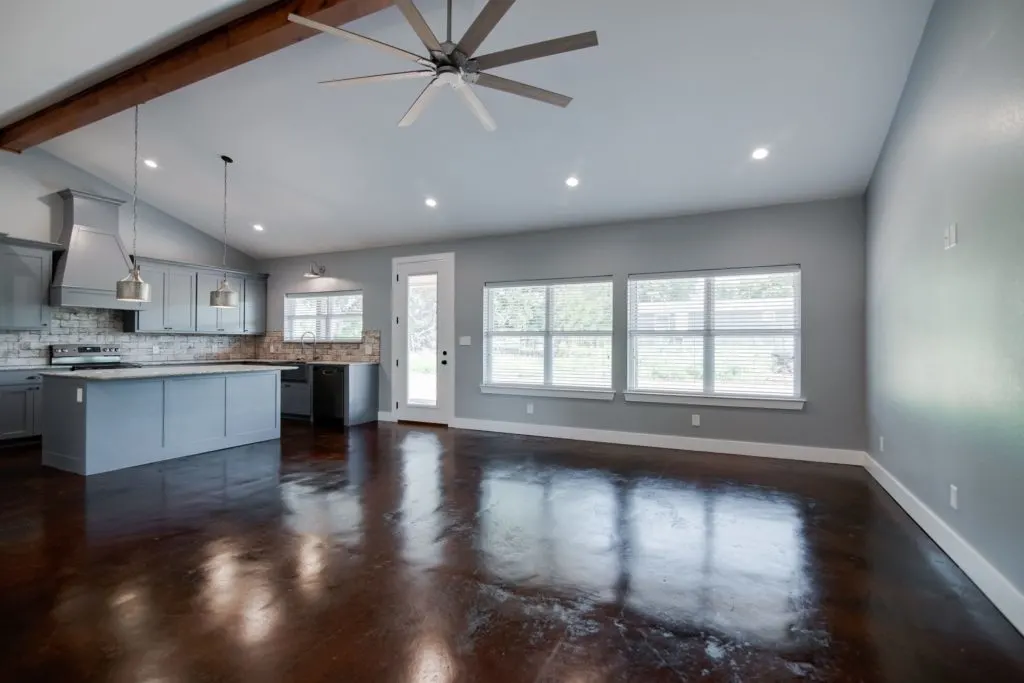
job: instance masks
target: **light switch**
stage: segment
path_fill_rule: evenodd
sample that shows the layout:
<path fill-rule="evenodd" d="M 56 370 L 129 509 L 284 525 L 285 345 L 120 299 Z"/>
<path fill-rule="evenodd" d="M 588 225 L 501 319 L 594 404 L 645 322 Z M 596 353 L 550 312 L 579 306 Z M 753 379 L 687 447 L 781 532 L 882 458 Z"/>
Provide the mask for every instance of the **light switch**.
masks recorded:
<path fill-rule="evenodd" d="M 76 389 L 76 399 L 77 403 L 82 403 L 83 401 L 83 388 L 80 387 Z"/>
<path fill-rule="evenodd" d="M 459 346 L 471 346 L 471 336 L 460 336 L 459 339 Z"/>
<path fill-rule="evenodd" d="M 701 418 L 699 414 L 692 414 L 691 418 L 691 422 L 692 426 L 696 427 L 700 427 L 701 423 Z"/>

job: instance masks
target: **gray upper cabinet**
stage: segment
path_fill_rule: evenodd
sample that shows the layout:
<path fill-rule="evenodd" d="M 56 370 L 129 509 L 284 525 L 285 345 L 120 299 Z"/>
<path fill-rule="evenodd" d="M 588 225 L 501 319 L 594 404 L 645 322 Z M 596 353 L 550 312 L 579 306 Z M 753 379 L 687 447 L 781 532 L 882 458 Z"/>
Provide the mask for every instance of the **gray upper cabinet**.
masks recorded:
<path fill-rule="evenodd" d="M 266 307 L 267 277 L 229 271 L 227 278 L 230 287 L 239 294 L 240 305 L 233 309 L 217 309 L 209 305 L 210 292 L 216 290 L 224 276 L 223 271 L 172 262 L 140 259 L 143 279 L 151 285 L 151 301 L 143 305 L 139 314 L 125 314 L 125 331 L 143 333 L 194 333 L 236 335 L 247 334 L 264 334 L 266 327 Z"/>
<path fill-rule="evenodd" d="M 52 249 L 40 248 L 0 242 L 0 330 L 47 330 L 50 322 L 49 290 L 52 268 Z"/>
<path fill-rule="evenodd" d="M 140 273 L 143 280 L 149 284 L 151 297 L 150 302 L 142 304 L 137 319 L 136 331 L 144 332 L 165 331 L 164 319 L 165 299 L 164 277 L 166 272 L 162 266 L 152 265 L 140 262 Z"/>
<path fill-rule="evenodd" d="M 160 264 L 152 264 L 141 261 L 142 277 L 151 286 L 151 301 L 143 305 L 137 317 L 137 322 L 133 327 L 129 325 L 129 331 L 142 332 L 192 332 L 196 331 L 195 314 L 197 273 L 193 270 Z"/>
<path fill-rule="evenodd" d="M 196 329 L 201 332 L 208 332 L 226 334 L 243 334 L 244 303 L 233 309 L 222 309 L 214 308 L 209 305 L 209 292 L 216 290 L 223 277 L 223 273 L 211 272 L 198 272 Z M 235 275 L 228 275 L 227 280 L 231 288 L 239 293 L 240 303 L 244 292 L 244 281 L 242 277 Z"/>
<path fill-rule="evenodd" d="M 165 328 L 169 331 L 182 332 L 190 332 L 196 330 L 197 272 L 173 267 L 166 270 L 164 274 L 164 309 L 163 320 Z"/>
<path fill-rule="evenodd" d="M 263 278 L 245 278 L 243 299 L 244 303 L 244 334 L 260 335 L 266 333 L 267 297 L 267 281 Z"/>

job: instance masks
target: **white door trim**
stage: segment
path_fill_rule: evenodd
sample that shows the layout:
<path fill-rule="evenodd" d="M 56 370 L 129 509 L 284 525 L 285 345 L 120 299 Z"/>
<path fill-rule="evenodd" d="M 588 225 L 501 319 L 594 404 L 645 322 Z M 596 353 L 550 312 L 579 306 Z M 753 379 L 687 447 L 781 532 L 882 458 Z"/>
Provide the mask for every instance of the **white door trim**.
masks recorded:
<path fill-rule="evenodd" d="M 398 257 L 392 259 L 391 285 L 392 289 L 391 302 L 391 319 L 389 327 L 391 331 L 391 363 L 389 367 L 391 379 L 391 416 L 394 421 L 401 420 L 403 408 L 399 405 L 403 399 L 402 381 L 397 364 L 400 353 L 400 342 L 397 332 L 398 325 L 395 321 L 398 315 L 400 291 L 398 277 L 400 266 L 410 264 L 436 262 L 446 262 L 450 264 L 451 276 L 447 296 L 452 310 L 449 316 L 447 335 L 439 329 L 439 344 L 445 336 L 449 339 L 453 348 L 449 351 L 447 372 L 451 386 L 448 409 L 437 414 L 442 424 L 451 425 L 454 419 L 454 377 L 456 361 L 455 357 L 454 300 L 455 252 L 446 252 L 433 254 Z M 439 290 L 439 302 L 444 297 Z"/>

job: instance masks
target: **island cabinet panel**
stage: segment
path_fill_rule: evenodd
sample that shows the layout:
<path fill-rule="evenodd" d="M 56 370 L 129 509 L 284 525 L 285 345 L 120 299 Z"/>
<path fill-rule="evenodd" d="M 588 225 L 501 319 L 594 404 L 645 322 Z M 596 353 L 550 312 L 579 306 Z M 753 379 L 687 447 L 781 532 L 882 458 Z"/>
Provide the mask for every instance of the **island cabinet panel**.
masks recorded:
<path fill-rule="evenodd" d="M 227 395 L 226 399 L 227 413 L 226 426 L 229 433 L 241 435 L 258 433 L 279 428 L 280 412 L 277 396 L 281 384 L 275 375 L 260 375 L 237 376 L 227 386 Z"/>
<path fill-rule="evenodd" d="M 74 373 L 63 375 L 43 373 L 44 393 L 43 464 L 68 471 L 88 475 L 244 445 L 278 439 L 280 435 L 280 370 L 233 369 L 221 375 L 198 366 L 191 374 L 139 379 L 90 379 Z"/>
<path fill-rule="evenodd" d="M 158 382 L 114 382 L 98 383 L 88 382 L 86 386 L 87 392 L 84 397 L 88 402 L 88 410 L 91 417 L 103 416 L 100 423 L 106 426 L 99 429 L 92 427 L 97 421 L 90 420 L 86 433 L 86 453 L 97 453 L 97 459 L 89 463 L 91 467 L 103 471 L 111 471 L 162 460 L 164 434 L 163 413 L 163 390 Z"/>
<path fill-rule="evenodd" d="M 226 435 L 225 405 L 226 383 L 230 378 L 223 376 L 181 378 L 164 381 L 165 402 L 164 425 L 166 432 L 166 444 L 172 449 L 186 449 L 223 441 Z"/>

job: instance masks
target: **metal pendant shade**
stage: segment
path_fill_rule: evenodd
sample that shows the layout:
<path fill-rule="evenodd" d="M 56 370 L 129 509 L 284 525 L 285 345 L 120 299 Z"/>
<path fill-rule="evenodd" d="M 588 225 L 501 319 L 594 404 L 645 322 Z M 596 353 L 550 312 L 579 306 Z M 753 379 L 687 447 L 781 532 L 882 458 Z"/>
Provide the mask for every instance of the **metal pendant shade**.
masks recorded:
<path fill-rule="evenodd" d="M 216 290 L 210 292 L 210 307 L 224 309 L 233 309 L 239 307 L 239 293 L 231 289 L 227 279 L 227 273 L 225 273 Z M 224 154 L 221 158 L 224 164 L 224 191 L 223 230 L 224 234 L 223 243 L 223 256 L 222 267 L 226 268 L 227 244 L 227 199 L 228 177 L 228 165 L 234 161 Z"/>
<path fill-rule="evenodd" d="M 139 266 L 135 264 L 128 276 L 118 281 L 116 285 L 116 299 L 120 301 L 137 302 L 145 303 L 151 301 L 151 289 L 150 285 L 142 280 Z"/>
<path fill-rule="evenodd" d="M 134 178 L 132 198 L 132 219 L 133 233 L 132 264 L 128 275 L 116 283 L 116 300 L 121 301 L 145 303 L 151 301 L 151 290 L 150 285 L 142 280 L 138 263 L 137 246 L 137 206 L 139 143 L 139 107 L 135 106 L 134 116 Z"/>

